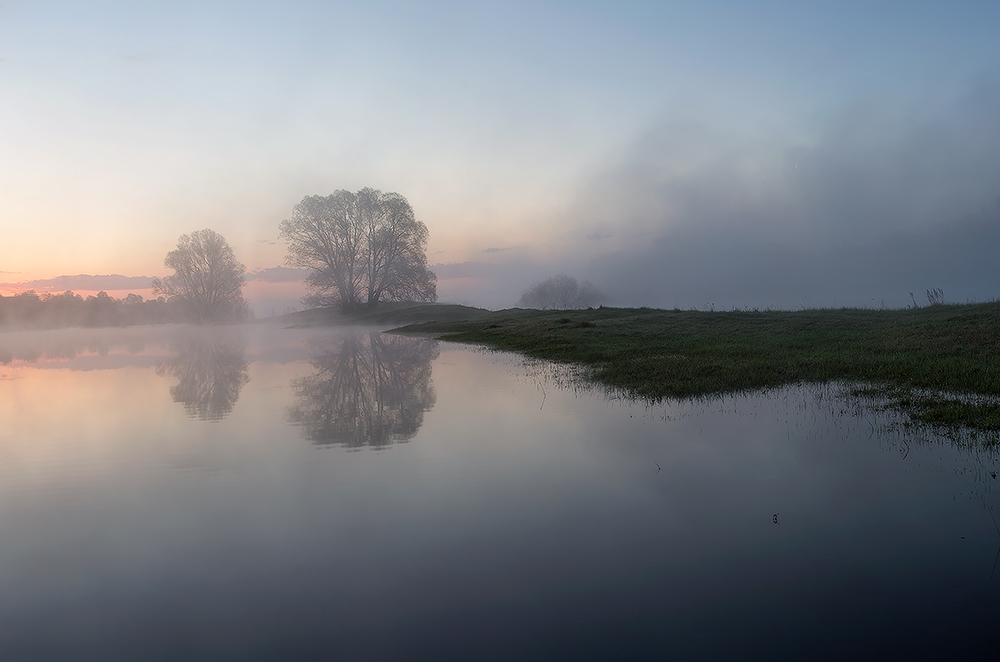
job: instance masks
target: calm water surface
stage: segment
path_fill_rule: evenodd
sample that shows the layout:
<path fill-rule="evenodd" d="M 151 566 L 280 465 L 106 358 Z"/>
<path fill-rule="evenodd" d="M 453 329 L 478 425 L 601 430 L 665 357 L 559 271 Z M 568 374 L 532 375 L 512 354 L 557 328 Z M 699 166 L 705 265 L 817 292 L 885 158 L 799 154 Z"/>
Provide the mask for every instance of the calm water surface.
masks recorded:
<path fill-rule="evenodd" d="M 360 331 L 254 328 L 205 330 L 163 327 L 86 332 L 54 332 L 0 335 L 0 660 L 500 659 L 760 659 L 929 658 L 996 651 L 1000 596 L 997 455 L 896 427 L 884 414 L 857 411 L 831 387 L 791 387 L 759 395 L 647 406 L 576 386 L 552 366 L 450 344 Z"/>

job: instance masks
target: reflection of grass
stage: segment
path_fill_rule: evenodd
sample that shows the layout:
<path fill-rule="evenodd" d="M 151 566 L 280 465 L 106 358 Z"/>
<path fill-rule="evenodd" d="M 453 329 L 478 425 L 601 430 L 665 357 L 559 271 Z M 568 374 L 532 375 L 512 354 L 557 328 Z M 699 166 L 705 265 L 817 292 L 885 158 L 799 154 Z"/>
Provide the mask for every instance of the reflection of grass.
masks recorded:
<path fill-rule="evenodd" d="M 1000 303 L 961 305 L 943 305 L 901 310 L 833 309 L 795 311 L 713 312 L 606 308 L 578 311 L 504 310 L 473 319 L 410 325 L 404 331 L 439 334 L 443 339 L 481 344 L 552 360 L 582 363 L 590 367 L 593 379 L 647 398 L 680 397 L 755 389 L 795 382 L 858 381 L 873 384 L 916 419 L 934 424 L 955 424 L 986 430 L 1000 430 L 1000 405 L 987 400 L 956 397 L 969 394 L 1000 396 Z"/>
<path fill-rule="evenodd" d="M 904 397 L 899 400 L 900 406 L 913 413 L 914 417 L 923 422 L 936 425 L 962 425 L 987 430 L 1000 430 L 1000 404 L 993 402 L 985 403 L 960 399 L 925 395 L 917 398 Z"/>
<path fill-rule="evenodd" d="M 982 432 L 990 432 L 995 439 L 1000 431 L 1000 399 L 988 396 L 950 394 L 938 391 L 928 391 L 899 386 L 884 385 L 880 387 L 868 386 L 851 389 L 853 395 L 880 403 L 893 409 L 907 412 L 913 421 L 934 427 L 967 428 Z"/>

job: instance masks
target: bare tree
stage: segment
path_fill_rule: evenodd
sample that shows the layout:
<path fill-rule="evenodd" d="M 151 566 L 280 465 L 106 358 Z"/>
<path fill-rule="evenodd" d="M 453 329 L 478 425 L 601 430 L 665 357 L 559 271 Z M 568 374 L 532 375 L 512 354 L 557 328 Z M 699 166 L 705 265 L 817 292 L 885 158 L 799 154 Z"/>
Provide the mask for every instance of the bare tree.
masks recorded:
<path fill-rule="evenodd" d="M 303 301 L 309 307 L 337 306 L 345 310 L 376 305 L 381 301 L 436 301 L 436 275 L 427 268 L 426 249 L 428 234 L 426 226 L 416 219 L 408 201 L 400 194 L 366 188 L 356 193 L 340 189 L 329 196 L 307 196 L 293 209 L 292 217 L 281 222 L 280 237 L 289 242 L 286 264 L 315 270 L 306 281 L 311 292 Z"/>
<path fill-rule="evenodd" d="M 586 308 L 598 305 L 605 297 L 588 280 L 578 284 L 576 279 L 564 274 L 560 274 L 534 284 L 523 293 L 517 305 L 526 308 L 555 309 L 565 309 Z"/>
<path fill-rule="evenodd" d="M 190 319 L 198 323 L 240 321 L 251 317 L 247 301 L 242 296 L 242 288 L 245 282 L 245 266 L 236 260 L 233 250 L 221 235 L 208 228 L 179 237 L 177 249 L 169 252 L 164 261 L 165 266 L 174 270 L 174 275 L 159 279 L 153 279 L 153 291 L 163 295 L 180 306 Z"/>

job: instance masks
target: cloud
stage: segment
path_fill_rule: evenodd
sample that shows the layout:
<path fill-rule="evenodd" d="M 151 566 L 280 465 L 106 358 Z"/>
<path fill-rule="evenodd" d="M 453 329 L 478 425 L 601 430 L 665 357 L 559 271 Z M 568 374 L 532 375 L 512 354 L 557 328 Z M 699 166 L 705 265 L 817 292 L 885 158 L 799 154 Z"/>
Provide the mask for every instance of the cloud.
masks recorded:
<path fill-rule="evenodd" d="M 97 275 L 80 274 L 78 275 L 65 275 L 47 279 L 40 279 L 18 282 L 0 283 L 0 288 L 10 291 L 14 290 L 18 291 L 33 290 L 44 292 L 58 292 L 82 290 L 86 291 L 115 290 L 142 290 L 151 288 L 151 277 L 141 276 L 126 276 L 117 274 Z"/>
<path fill-rule="evenodd" d="M 1000 122 L 1000 78 L 982 80 L 954 101 L 894 109 L 859 103 L 813 129 L 808 140 L 781 135 L 733 136 L 695 122 L 667 119 L 640 136 L 616 163 L 582 185 L 566 218 L 585 231 L 588 242 L 548 260 L 552 271 L 566 271 L 608 290 L 621 305 L 764 307 L 871 305 L 903 306 L 911 303 L 909 293 L 940 286 L 953 301 L 1000 297 L 1000 271 L 993 267 L 1000 236 Z"/>
<path fill-rule="evenodd" d="M 704 308 L 900 307 L 926 303 L 925 289 L 941 288 L 947 302 L 984 301 L 1000 297 L 1000 270 L 994 266 L 1000 243 L 1000 109 L 1000 77 L 984 78 L 952 100 L 929 99 L 908 108 L 858 102 L 798 133 L 735 134 L 698 122 L 668 117 L 635 138 L 605 169 L 579 182 L 577 192 L 551 229 L 566 240 L 533 250 L 507 254 L 497 263 L 470 262 L 433 265 L 443 298 L 494 307 L 512 306 L 527 285 L 562 272 L 589 281 L 610 295 L 614 305 Z"/>
<path fill-rule="evenodd" d="M 492 247 L 482 250 L 481 253 L 493 253 L 504 252 L 514 250 L 516 250 L 520 247 L 512 246 L 510 247 Z"/>
<path fill-rule="evenodd" d="M 464 262 L 460 263 L 442 263 L 431 265 L 430 270 L 436 274 L 439 280 L 443 280 L 463 278 L 488 278 L 493 277 L 504 271 L 504 266 L 491 263 L 469 262 Z"/>

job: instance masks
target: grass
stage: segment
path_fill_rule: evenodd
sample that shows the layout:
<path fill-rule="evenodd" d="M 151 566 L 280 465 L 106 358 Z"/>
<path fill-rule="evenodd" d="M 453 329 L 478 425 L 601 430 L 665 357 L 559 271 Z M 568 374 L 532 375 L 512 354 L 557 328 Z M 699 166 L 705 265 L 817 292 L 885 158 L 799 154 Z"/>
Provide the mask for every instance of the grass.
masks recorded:
<path fill-rule="evenodd" d="M 1000 405 L 966 395 L 1000 396 L 1000 303 L 959 305 L 941 305 L 899 310 L 835 309 L 754 312 L 746 311 L 720 312 L 606 308 L 576 311 L 505 310 L 472 318 L 411 324 L 396 331 L 436 335 L 442 339 L 477 344 L 545 359 L 586 365 L 593 380 L 649 400 L 737 392 L 800 382 L 848 381 L 869 384 L 916 420 L 935 425 L 959 425 L 981 430 L 1000 430 Z"/>

